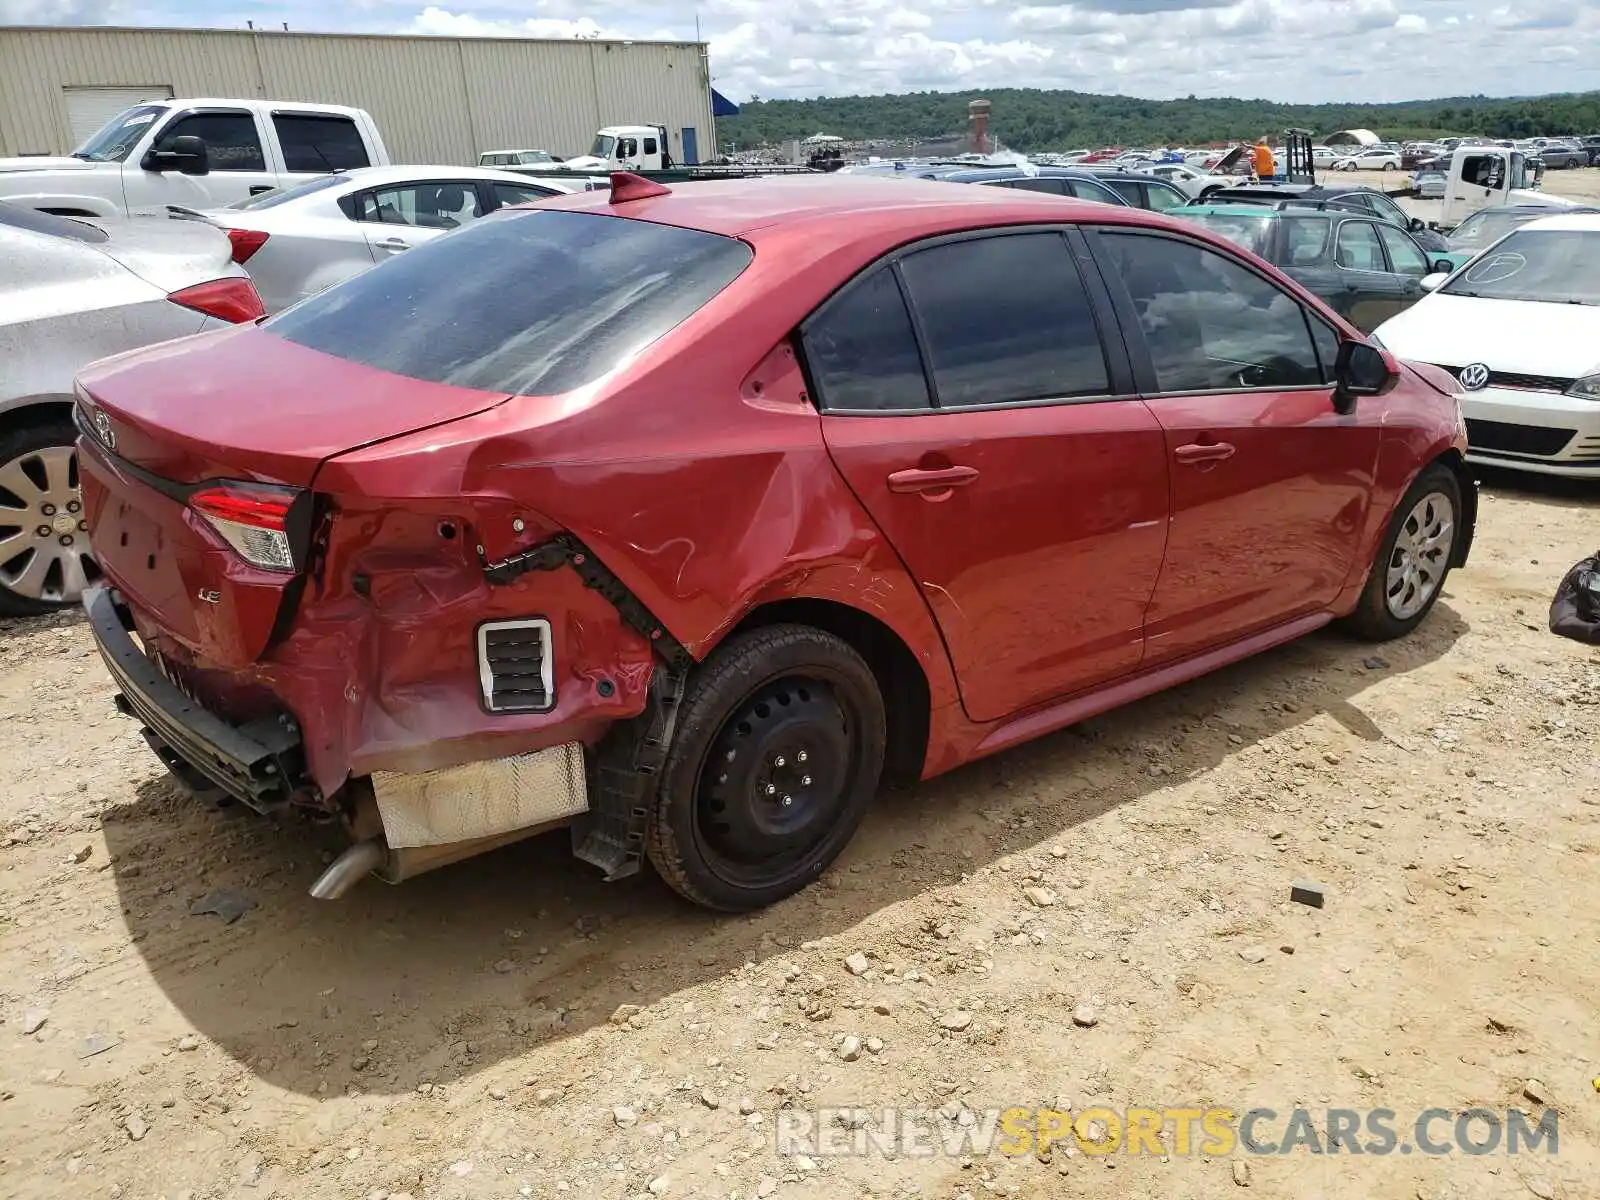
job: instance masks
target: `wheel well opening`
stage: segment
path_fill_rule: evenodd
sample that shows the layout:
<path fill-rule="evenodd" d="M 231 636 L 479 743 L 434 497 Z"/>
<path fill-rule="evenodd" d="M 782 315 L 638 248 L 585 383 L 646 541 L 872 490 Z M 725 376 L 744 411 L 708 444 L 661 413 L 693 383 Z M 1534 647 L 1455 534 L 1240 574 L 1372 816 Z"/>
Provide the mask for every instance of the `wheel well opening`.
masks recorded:
<path fill-rule="evenodd" d="M 73 402 L 70 397 L 54 398 L 40 397 L 0 413 L 0 436 L 5 436 L 21 429 L 65 423 L 70 425 L 72 420 Z"/>
<path fill-rule="evenodd" d="M 892 787 L 906 786 L 919 780 L 927 751 L 930 696 L 926 675 L 910 649 L 890 627 L 872 616 L 839 603 L 814 599 L 795 599 L 759 606 L 740 622 L 737 632 L 785 622 L 806 625 L 831 633 L 848 643 L 871 668 L 884 701 L 888 744 L 886 748 L 884 783 Z"/>
<path fill-rule="evenodd" d="M 1451 563 L 1452 568 L 1466 565 L 1467 556 L 1475 531 L 1478 506 L 1478 496 L 1477 481 L 1472 469 L 1459 450 L 1452 448 L 1441 455 L 1435 461 L 1453 472 L 1459 482 L 1463 510 L 1461 518 L 1463 536 L 1457 538 Z"/>

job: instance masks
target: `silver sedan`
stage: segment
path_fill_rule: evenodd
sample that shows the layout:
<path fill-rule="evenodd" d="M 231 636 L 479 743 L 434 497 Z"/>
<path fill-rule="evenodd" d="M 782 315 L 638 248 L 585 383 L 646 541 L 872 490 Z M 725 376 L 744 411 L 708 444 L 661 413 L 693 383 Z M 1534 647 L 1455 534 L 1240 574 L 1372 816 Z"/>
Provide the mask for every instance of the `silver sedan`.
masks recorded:
<path fill-rule="evenodd" d="M 249 278 L 231 259 L 229 242 L 214 229 L 155 219 L 86 221 L 52 216 L 0 202 L 0 616 L 26 616 L 77 603 L 87 580 L 94 576 L 79 488 L 72 416 L 74 375 L 90 362 L 121 352 L 259 317 L 265 311 Z"/>
<path fill-rule="evenodd" d="M 225 230 L 233 245 L 235 259 L 251 274 L 269 312 L 274 313 L 496 209 L 588 188 L 587 178 L 549 179 L 479 168 L 412 166 L 363 168 L 323 176 L 225 208 L 205 211 L 174 210 L 174 215 L 203 219 Z"/>

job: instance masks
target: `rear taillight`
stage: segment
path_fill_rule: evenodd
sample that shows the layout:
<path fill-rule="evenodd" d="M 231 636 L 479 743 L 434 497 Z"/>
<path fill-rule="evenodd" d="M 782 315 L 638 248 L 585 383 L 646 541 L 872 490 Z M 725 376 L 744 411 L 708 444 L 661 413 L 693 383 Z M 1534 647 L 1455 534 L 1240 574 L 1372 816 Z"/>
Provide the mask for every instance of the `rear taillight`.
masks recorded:
<path fill-rule="evenodd" d="M 226 232 L 232 248 L 232 258 L 235 263 L 243 264 L 265 244 L 269 236 L 266 232 L 246 229 L 228 229 Z"/>
<path fill-rule="evenodd" d="M 230 323 L 245 323 L 265 316 L 265 309 L 252 281 L 243 277 L 228 277 L 189 287 L 168 295 L 169 301 Z"/>
<path fill-rule="evenodd" d="M 255 566 L 271 570 L 293 572 L 296 568 L 288 526 L 291 508 L 300 493 L 294 489 L 240 482 L 208 485 L 189 496 L 189 506 L 209 523 L 224 540 L 245 560 Z"/>

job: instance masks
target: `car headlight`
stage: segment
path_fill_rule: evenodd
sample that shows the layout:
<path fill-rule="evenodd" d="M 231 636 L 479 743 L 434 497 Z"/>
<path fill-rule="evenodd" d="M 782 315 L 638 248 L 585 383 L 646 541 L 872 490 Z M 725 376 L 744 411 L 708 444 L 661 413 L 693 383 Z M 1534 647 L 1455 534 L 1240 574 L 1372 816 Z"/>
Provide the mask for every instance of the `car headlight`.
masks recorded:
<path fill-rule="evenodd" d="M 1572 397 L 1600 401 L 1600 372 L 1576 380 L 1567 390 L 1565 394 Z"/>

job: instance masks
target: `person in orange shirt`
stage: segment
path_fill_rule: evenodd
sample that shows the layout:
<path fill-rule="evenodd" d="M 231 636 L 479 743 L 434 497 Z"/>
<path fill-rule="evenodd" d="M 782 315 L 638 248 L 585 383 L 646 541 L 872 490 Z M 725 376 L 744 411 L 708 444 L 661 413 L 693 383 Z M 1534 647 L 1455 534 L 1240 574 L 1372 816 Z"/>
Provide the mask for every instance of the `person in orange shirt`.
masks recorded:
<path fill-rule="evenodd" d="M 1258 141 L 1252 153 L 1253 169 L 1258 178 L 1267 178 L 1275 174 L 1275 161 L 1273 153 L 1267 143 L 1267 139 L 1263 136 Z"/>

